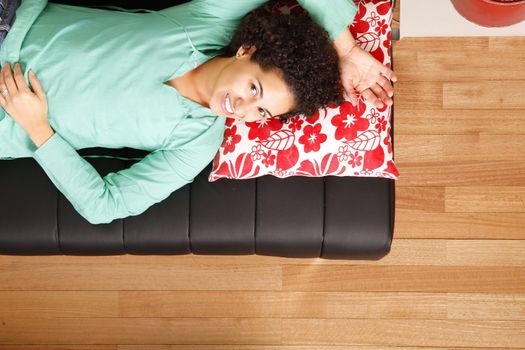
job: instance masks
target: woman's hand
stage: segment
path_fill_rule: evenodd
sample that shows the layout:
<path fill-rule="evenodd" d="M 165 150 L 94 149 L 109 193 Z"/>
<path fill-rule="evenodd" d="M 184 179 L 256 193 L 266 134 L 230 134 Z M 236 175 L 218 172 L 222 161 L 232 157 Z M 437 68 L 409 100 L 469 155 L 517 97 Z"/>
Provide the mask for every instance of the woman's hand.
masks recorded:
<path fill-rule="evenodd" d="M 52 135 L 52 129 L 47 118 L 48 110 L 48 106 L 45 93 L 35 75 L 30 71 L 28 75 L 30 83 L 35 92 L 34 92 L 27 86 L 19 64 L 17 62 L 14 67 L 14 75 L 8 62 L 2 68 L 0 75 L 0 104 L 5 111 L 27 132 L 37 147 Z"/>
<path fill-rule="evenodd" d="M 397 82 L 397 77 L 393 71 L 378 61 L 369 53 L 362 49 L 355 42 L 349 30 L 345 30 L 341 34 L 334 42 L 340 60 L 341 80 L 346 93 L 352 104 L 355 106 L 358 100 L 355 90 L 361 94 L 365 100 L 368 100 L 378 108 L 382 108 L 385 105 L 392 105 L 393 87 L 390 81 Z"/>

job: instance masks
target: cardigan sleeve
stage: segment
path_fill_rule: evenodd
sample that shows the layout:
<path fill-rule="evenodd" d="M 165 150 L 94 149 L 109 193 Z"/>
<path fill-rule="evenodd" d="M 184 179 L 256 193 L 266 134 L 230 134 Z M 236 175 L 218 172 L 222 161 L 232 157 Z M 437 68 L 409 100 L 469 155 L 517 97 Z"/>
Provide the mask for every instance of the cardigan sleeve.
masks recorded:
<path fill-rule="evenodd" d="M 192 181 L 212 159 L 222 140 L 218 138 L 212 140 L 206 132 L 181 147 L 171 150 L 160 150 L 154 151 L 130 167 L 117 172 L 111 172 L 102 178 L 93 166 L 80 156 L 77 152 L 59 133 L 56 133 L 35 151 L 33 157 L 43 169 L 57 188 L 70 202 L 79 214 L 92 224 L 109 223 L 115 219 L 141 214 L 152 205 L 165 199 L 174 191 Z"/>
<path fill-rule="evenodd" d="M 298 0 L 298 2 L 309 14 L 312 18 L 328 32 L 331 39 L 335 40 L 343 30 L 352 23 L 357 12 L 357 8 L 353 0 Z"/>
<path fill-rule="evenodd" d="M 335 40 L 339 35 L 348 25 L 352 23 L 357 11 L 357 7 L 352 0 L 297 0 L 300 5 L 307 11 L 312 18 L 328 32 L 331 39 Z M 193 0 L 191 4 L 193 14 L 200 15 L 207 17 L 218 18 L 225 20 L 239 20 L 251 11 L 267 2 L 266 0 Z"/>

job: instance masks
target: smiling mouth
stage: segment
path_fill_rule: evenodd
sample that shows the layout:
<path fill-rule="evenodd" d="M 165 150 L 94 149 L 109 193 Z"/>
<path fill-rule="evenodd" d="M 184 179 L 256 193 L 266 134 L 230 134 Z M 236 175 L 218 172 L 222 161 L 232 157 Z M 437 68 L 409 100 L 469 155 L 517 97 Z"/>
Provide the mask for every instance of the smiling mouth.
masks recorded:
<path fill-rule="evenodd" d="M 234 110 L 231 105 L 231 102 L 229 98 L 229 94 L 226 94 L 226 95 L 223 102 L 223 109 L 228 113 L 233 115 L 235 111 Z"/>

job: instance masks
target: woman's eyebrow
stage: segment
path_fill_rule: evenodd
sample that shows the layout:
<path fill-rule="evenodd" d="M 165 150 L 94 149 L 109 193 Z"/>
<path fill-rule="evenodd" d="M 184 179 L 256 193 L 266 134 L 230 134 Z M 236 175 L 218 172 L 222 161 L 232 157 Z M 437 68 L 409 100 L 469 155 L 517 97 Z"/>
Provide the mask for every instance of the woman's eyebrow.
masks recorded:
<path fill-rule="evenodd" d="M 256 79 L 259 85 L 260 92 L 261 94 L 261 98 L 263 98 L 263 90 L 262 85 L 259 79 Z M 265 111 L 269 114 L 272 119 L 273 117 L 273 116 L 266 108 Z"/>

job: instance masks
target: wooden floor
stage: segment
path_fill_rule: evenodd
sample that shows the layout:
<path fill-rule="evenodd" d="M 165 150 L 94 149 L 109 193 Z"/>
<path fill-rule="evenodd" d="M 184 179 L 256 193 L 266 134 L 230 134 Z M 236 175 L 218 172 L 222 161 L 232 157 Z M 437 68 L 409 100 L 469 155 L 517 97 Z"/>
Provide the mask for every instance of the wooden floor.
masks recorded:
<path fill-rule="evenodd" d="M 395 98 L 395 157 L 401 176 L 397 184 L 395 235 L 391 253 L 380 261 L 344 261 L 287 259 L 258 256 L 233 257 L 221 256 L 194 256 L 38 257 L 0 256 L 0 345 L 0 350 L 211 350 L 289 350 L 514 349 L 525 348 L 525 162 L 525 38 L 482 38 L 405 39 L 394 44 L 395 69 L 399 76 Z"/>

